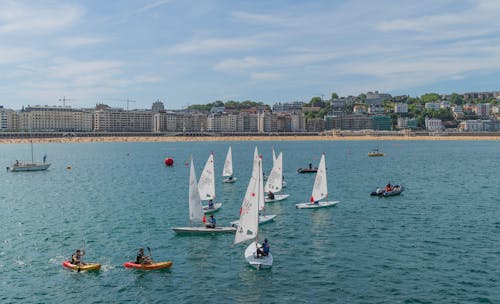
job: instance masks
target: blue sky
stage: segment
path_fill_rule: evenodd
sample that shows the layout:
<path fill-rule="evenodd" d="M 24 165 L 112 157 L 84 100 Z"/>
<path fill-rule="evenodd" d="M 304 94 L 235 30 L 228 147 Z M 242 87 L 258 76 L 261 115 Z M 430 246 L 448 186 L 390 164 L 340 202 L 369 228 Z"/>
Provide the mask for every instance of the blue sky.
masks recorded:
<path fill-rule="evenodd" d="M 18 1 L 0 0 L 0 105 L 15 109 L 28 105 L 63 105 L 59 100 L 65 97 L 70 100 L 65 103 L 75 107 L 90 107 L 100 102 L 119 107 L 126 107 L 125 99 L 136 100 L 130 108 L 148 108 L 158 98 L 170 109 L 179 109 L 191 104 L 207 103 L 217 100 L 253 100 L 271 104 L 280 101 L 310 100 L 314 96 L 329 96 L 333 91 L 342 96 L 377 90 L 395 95 L 402 94 L 419 95 L 429 92 L 439 93 L 500 90 L 500 1 L 474 0 L 370 1 L 300 0 L 250 1 L 231 0 L 59 1 Z"/>

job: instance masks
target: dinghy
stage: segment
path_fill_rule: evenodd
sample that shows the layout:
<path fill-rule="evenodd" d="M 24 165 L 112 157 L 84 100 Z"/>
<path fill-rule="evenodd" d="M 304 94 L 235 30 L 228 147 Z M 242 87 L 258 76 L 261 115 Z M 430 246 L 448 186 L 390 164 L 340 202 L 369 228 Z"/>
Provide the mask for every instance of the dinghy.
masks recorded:
<path fill-rule="evenodd" d="M 339 201 L 320 201 L 323 199 L 328 197 L 327 180 L 326 173 L 325 154 L 323 153 L 321 157 L 320 162 L 316 176 L 311 197 L 309 202 L 296 204 L 296 208 L 301 209 L 311 209 L 329 207 L 333 206 L 339 203 Z"/>
<path fill-rule="evenodd" d="M 191 159 L 190 177 L 189 184 L 189 218 L 191 226 L 185 227 L 173 227 L 174 232 L 178 233 L 197 234 L 209 234 L 234 232 L 236 228 L 232 227 L 223 227 L 209 228 L 203 225 L 204 220 L 205 218 L 201 201 L 198 184 L 196 179 L 196 175 L 194 167 L 193 160 Z M 193 223 L 197 224 L 195 226 L 191 225 Z"/>
<path fill-rule="evenodd" d="M 255 147 L 252 175 L 248 185 L 246 193 L 241 206 L 240 223 L 237 229 L 235 236 L 234 244 L 236 244 L 250 240 L 252 240 L 252 242 L 246 249 L 244 253 L 245 258 L 248 264 L 253 267 L 259 269 L 272 267 L 273 263 L 273 257 L 271 253 L 266 256 L 257 257 L 258 239 L 258 229 L 259 225 L 258 221 L 259 211 L 259 205 L 264 204 L 264 189 L 262 167 L 262 160 L 258 155 L 258 151 Z"/>
<path fill-rule="evenodd" d="M 233 175 L 232 156 L 232 150 L 230 145 L 229 147 L 224 164 L 222 176 L 223 174 L 223 177 L 227 177 L 222 181 L 225 183 L 235 183 L 237 179 Z"/>
<path fill-rule="evenodd" d="M 269 196 L 265 197 L 265 203 L 268 203 L 280 201 L 287 199 L 290 196 L 287 194 L 276 194 L 274 193 L 282 191 L 283 187 L 282 163 L 282 155 L 281 151 L 276 159 L 273 163 L 273 168 L 270 173 L 265 185 L 264 189 L 264 193 L 269 194 L 269 192 L 273 192 L 273 197 Z"/>
<path fill-rule="evenodd" d="M 207 205 L 203 205 L 203 211 L 207 214 L 217 212 L 222 207 L 222 203 L 215 203 L 214 201 L 216 197 L 215 190 L 215 181 L 214 160 L 214 156 L 212 152 L 206 162 L 205 166 L 200 177 L 198 185 L 199 189 L 200 197 L 202 201 L 211 201 L 214 203 Z"/>

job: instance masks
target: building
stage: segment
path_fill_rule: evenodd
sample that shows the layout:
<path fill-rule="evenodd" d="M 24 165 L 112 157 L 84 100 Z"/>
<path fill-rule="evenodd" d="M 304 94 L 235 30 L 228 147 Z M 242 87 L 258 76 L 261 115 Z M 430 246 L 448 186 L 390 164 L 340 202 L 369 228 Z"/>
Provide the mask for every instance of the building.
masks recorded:
<path fill-rule="evenodd" d="M 489 116 L 490 112 L 490 104 L 488 103 L 480 103 L 475 106 L 475 111 L 474 111 L 478 117 L 482 118 L 486 118 Z"/>
<path fill-rule="evenodd" d="M 17 129 L 15 123 L 17 120 L 17 115 L 14 110 L 4 108 L 3 106 L 0 106 L 0 132 L 3 131 L 12 131 Z"/>
<path fill-rule="evenodd" d="M 373 122 L 372 118 L 367 115 L 361 114 L 343 114 L 341 115 L 331 116 L 331 125 L 332 129 L 343 130 L 358 130 L 373 129 Z M 330 122 L 327 123 L 330 124 Z"/>
<path fill-rule="evenodd" d="M 465 120 L 459 123 L 459 130 L 467 132 L 477 132 L 484 131 L 484 124 L 482 120 Z"/>
<path fill-rule="evenodd" d="M 66 106 L 62 107 L 56 106 L 29 106 L 24 108 L 18 113 L 19 125 L 19 130 L 24 131 L 47 132 L 89 132 L 93 130 L 92 122 L 93 118 L 92 112 L 89 110 L 75 109 Z"/>
<path fill-rule="evenodd" d="M 325 130 L 325 120 L 322 118 L 312 118 L 306 120 L 306 131 L 311 132 L 321 132 Z"/>
<path fill-rule="evenodd" d="M 382 115 L 376 115 L 371 117 L 372 119 L 372 129 L 377 130 L 391 130 L 392 128 L 392 121 L 390 116 Z"/>
<path fill-rule="evenodd" d="M 164 103 L 159 100 L 158 100 L 152 104 L 152 111 L 153 113 L 157 113 L 165 111 L 164 104 Z"/>
<path fill-rule="evenodd" d="M 382 104 L 370 104 L 368 108 L 368 113 L 371 114 L 381 114 L 385 112 L 385 110 Z"/>
<path fill-rule="evenodd" d="M 120 108 L 113 108 L 103 105 L 98 105 L 94 113 L 94 131 L 99 132 L 153 132 L 153 113 L 149 110 L 124 110 Z"/>
<path fill-rule="evenodd" d="M 394 108 L 394 113 L 397 113 L 404 114 L 408 113 L 408 104 L 406 103 L 395 103 Z"/>
<path fill-rule="evenodd" d="M 384 100 L 388 100 L 392 98 L 393 97 L 389 94 L 384 93 L 380 93 L 377 91 L 373 92 L 367 92 L 366 95 L 365 103 L 370 104 L 379 104 L 383 102 Z"/>
<path fill-rule="evenodd" d="M 425 117 L 425 126 L 427 130 L 432 131 L 440 131 L 444 130 L 444 128 L 441 120 L 439 119 Z"/>
<path fill-rule="evenodd" d="M 428 102 L 426 103 L 425 104 L 425 109 L 433 110 L 437 110 L 436 111 L 440 109 L 440 103 L 438 102 Z"/>
<path fill-rule="evenodd" d="M 299 114 L 292 114 L 291 117 L 291 131 L 294 132 L 304 132 L 306 129 L 305 115 L 301 113 L 297 113 Z"/>
<path fill-rule="evenodd" d="M 301 113 L 302 109 L 302 108 L 305 104 L 304 102 L 296 101 L 288 103 L 281 103 L 281 102 L 273 104 L 272 111 L 275 112 L 284 112 L 288 113 L 295 114 Z"/>
<path fill-rule="evenodd" d="M 462 106 L 458 105 L 456 105 L 451 107 L 451 110 L 455 119 L 460 119 L 464 117 L 464 113 L 462 109 Z"/>
<path fill-rule="evenodd" d="M 268 111 L 265 111 L 258 114 L 258 129 L 257 131 L 262 133 L 265 132 L 277 132 L 277 120 L 276 115 Z"/>

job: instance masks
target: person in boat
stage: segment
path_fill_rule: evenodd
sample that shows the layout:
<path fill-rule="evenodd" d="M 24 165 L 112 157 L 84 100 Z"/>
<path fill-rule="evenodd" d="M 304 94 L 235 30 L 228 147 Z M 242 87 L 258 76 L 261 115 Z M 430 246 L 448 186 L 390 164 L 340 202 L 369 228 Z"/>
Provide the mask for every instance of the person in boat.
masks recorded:
<path fill-rule="evenodd" d="M 275 198 L 275 197 L 274 193 L 270 190 L 268 193 L 268 197 L 269 199 L 274 200 Z"/>
<path fill-rule="evenodd" d="M 19 162 L 20 161 L 16 160 L 15 165 L 18 166 L 19 166 Z"/>
<path fill-rule="evenodd" d="M 215 215 L 210 215 L 209 219 L 208 220 L 208 224 L 205 226 L 208 228 L 216 228 L 216 220 L 214 216 Z"/>
<path fill-rule="evenodd" d="M 80 249 L 78 249 L 72 254 L 71 259 L 71 264 L 76 265 L 85 265 L 87 264 L 82 261 L 82 257 L 86 254 L 85 253 L 84 249 L 82 252 Z"/>
<path fill-rule="evenodd" d="M 312 170 L 312 163 L 309 163 L 309 170 Z"/>
<path fill-rule="evenodd" d="M 140 248 L 139 251 L 139 252 L 136 257 L 136 264 L 151 264 L 153 263 L 152 259 L 148 256 L 144 254 L 144 248 Z"/>
<path fill-rule="evenodd" d="M 228 181 L 232 181 L 233 180 L 233 176 L 232 175 L 228 177 Z"/>
<path fill-rule="evenodd" d="M 270 247 L 267 237 L 262 244 L 260 248 L 258 246 L 257 251 L 257 258 L 268 256 L 270 251 Z"/>
<path fill-rule="evenodd" d="M 392 187 L 390 183 L 389 182 L 386 186 L 386 187 L 385 191 L 388 192 L 392 191 Z"/>
<path fill-rule="evenodd" d="M 214 204 L 212 199 L 210 199 L 208 203 L 208 209 L 214 209 Z"/>

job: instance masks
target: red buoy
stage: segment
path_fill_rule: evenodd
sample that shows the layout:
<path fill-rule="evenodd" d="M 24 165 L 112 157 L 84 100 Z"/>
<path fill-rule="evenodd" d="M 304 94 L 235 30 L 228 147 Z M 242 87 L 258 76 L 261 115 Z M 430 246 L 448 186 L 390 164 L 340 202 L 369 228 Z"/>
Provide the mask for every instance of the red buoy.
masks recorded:
<path fill-rule="evenodd" d="M 172 166 L 174 164 L 174 160 L 171 158 L 166 158 L 164 161 L 165 165 L 168 166 Z"/>

